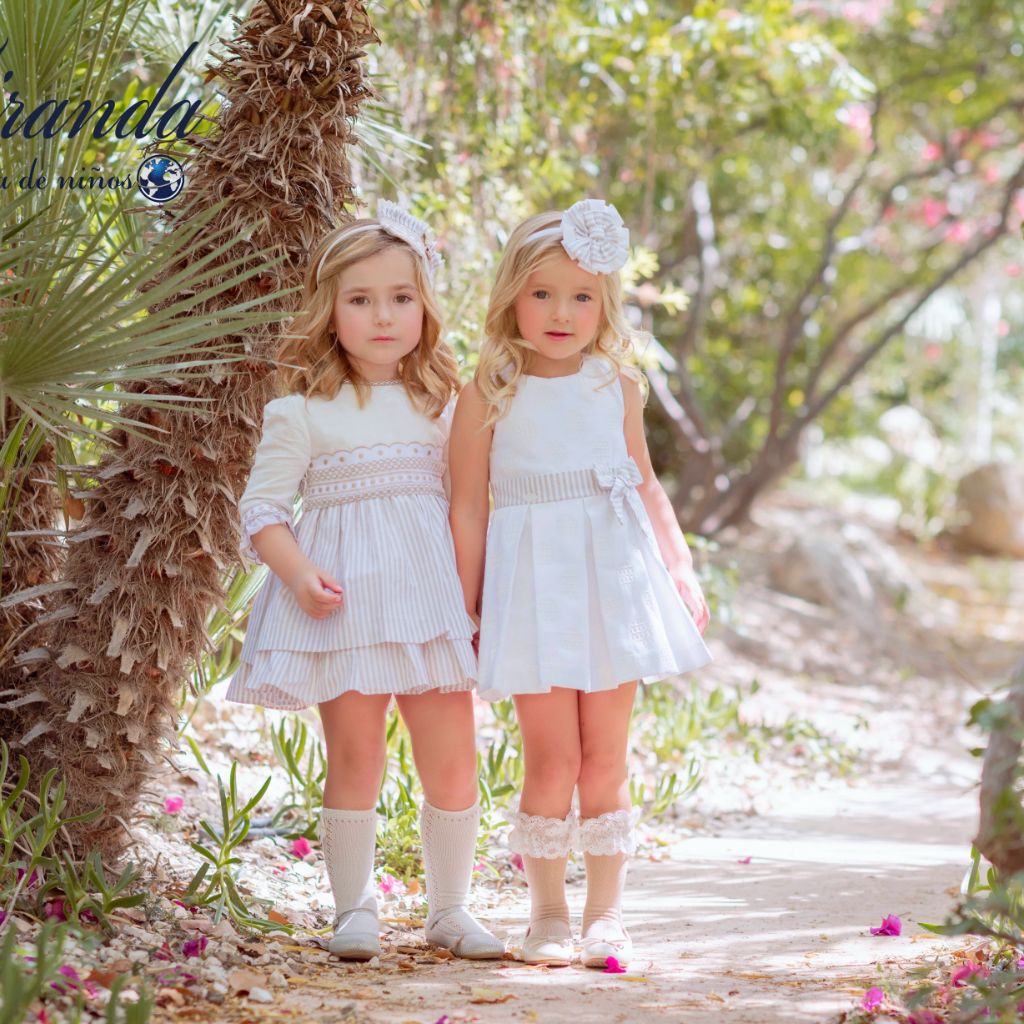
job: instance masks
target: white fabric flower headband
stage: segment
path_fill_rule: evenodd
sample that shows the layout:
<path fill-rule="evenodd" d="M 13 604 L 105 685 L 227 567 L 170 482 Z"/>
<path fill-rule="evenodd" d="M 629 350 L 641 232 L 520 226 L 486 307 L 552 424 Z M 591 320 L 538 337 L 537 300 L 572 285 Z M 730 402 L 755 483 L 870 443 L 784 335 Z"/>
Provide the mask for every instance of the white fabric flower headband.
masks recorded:
<path fill-rule="evenodd" d="M 629 253 L 629 232 L 616 208 L 603 200 L 586 199 L 577 202 L 564 212 L 558 225 L 536 231 L 526 238 L 530 241 L 544 237 L 560 235 L 562 245 L 568 255 L 583 269 L 592 274 L 610 273 L 620 270 L 626 263 Z"/>
<path fill-rule="evenodd" d="M 381 230 L 407 243 L 421 259 L 429 281 L 433 285 L 436 273 L 443 261 L 437 249 L 436 237 L 428 225 L 398 205 L 386 200 L 379 200 L 377 207 L 376 220 L 380 223 L 362 225 L 339 236 L 325 251 L 318 264 L 315 283 L 320 284 L 320 272 L 327 258 L 336 246 L 353 235 L 370 230 Z"/>

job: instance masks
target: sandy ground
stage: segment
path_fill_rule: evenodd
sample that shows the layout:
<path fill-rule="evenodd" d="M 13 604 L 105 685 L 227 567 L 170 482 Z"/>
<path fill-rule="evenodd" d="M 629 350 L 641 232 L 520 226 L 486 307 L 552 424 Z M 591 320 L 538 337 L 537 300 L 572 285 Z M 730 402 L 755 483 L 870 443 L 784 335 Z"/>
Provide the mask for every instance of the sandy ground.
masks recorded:
<path fill-rule="evenodd" d="M 705 782 L 673 821 L 649 824 L 630 876 L 625 915 L 638 952 L 628 974 L 529 967 L 510 961 L 473 964 L 429 956 L 407 903 L 388 903 L 392 927 L 388 952 L 377 966 L 341 964 L 314 947 L 307 936 L 270 938 L 253 951 L 229 938 L 219 949 L 225 968 L 248 963 L 262 978 L 277 973 L 264 1003 L 234 992 L 214 1004 L 193 997 L 165 1002 L 155 1020 L 299 1021 L 431 1024 L 536 1022 L 728 1022 L 734 1024 L 834 1021 L 882 977 L 900 977 L 964 944 L 928 934 L 921 924 L 941 922 L 952 908 L 966 867 L 975 824 L 978 763 L 965 752 L 982 741 L 963 728 L 970 703 L 1005 679 L 1024 628 L 1024 565 L 961 556 L 888 537 L 921 585 L 910 614 L 881 610 L 869 637 L 836 612 L 777 592 L 768 585 L 766 567 L 773 551 L 812 517 L 842 517 L 781 500 L 761 514 L 759 527 L 719 557 L 736 561 L 742 581 L 733 602 L 736 616 L 711 639 L 716 659 L 709 681 L 727 688 L 757 679 L 762 689 L 745 706 L 746 715 L 779 721 L 798 713 L 859 752 L 858 769 L 847 779 L 825 772 L 802 772 L 785 760 L 756 765 L 740 757 L 709 763 Z M 524 928 L 528 896 L 522 882 L 506 871 L 499 882 L 478 886 L 476 910 L 502 935 Z M 317 863 L 274 882 L 279 904 L 302 904 L 310 921 L 323 924 L 329 903 Z M 163 870 L 171 876 L 186 863 L 179 840 L 167 836 Z M 872 936 L 868 930 L 890 913 L 903 919 L 901 937 Z M 584 895 L 577 871 L 569 897 L 577 923 Z M 238 757 L 241 732 L 221 740 Z"/>

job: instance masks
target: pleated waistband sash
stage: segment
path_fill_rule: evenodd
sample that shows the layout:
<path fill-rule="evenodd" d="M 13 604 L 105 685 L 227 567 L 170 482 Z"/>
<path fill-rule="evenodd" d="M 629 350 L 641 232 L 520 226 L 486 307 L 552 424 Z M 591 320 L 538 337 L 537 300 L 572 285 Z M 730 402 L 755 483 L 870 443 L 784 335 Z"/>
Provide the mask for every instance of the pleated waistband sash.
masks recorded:
<path fill-rule="evenodd" d="M 624 503 L 628 503 L 638 515 L 643 512 L 636 486 L 642 482 L 642 475 L 634 460 L 630 458 L 625 462 L 612 466 L 586 468 L 549 474 L 529 475 L 492 479 L 491 487 L 495 508 L 560 501 L 606 494 L 610 499 L 620 522 L 624 520 Z"/>

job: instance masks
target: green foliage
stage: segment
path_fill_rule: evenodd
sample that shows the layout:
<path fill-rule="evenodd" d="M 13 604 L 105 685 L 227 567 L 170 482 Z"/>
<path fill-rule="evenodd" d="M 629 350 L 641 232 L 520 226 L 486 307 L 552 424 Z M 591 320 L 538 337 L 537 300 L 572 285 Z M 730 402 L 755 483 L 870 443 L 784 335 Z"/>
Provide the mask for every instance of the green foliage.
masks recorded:
<path fill-rule="evenodd" d="M 305 722 L 298 715 L 288 715 L 271 733 L 273 749 L 279 764 L 286 772 L 289 790 L 275 810 L 273 820 L 277 821 L 287 817 L 296 819 L 290 823 L 289 835 L 301 835 L 311 839 L 317 836 L 321 810 L 323 803 L 323 790 L 327 770 L 326 759 L 321 742 L 311 734 Z"/>
<path fill-rule="evenodd" d="M 243 896 L 238 877 L 242 861 L 235 851 L 245 840 L 252 825 L 252 812 L 264 797 L 271 781 L 269 775 L 255 795 L 244 801 L 239 795 L 237 785 L 237 764 L 232 762 L 227 786 L 221 777 L 217 777 L 221 816 L 220 827 L 202 819 L 199 826 L 207 838 L 206 842 L 192 842 L 191 847 L 205 859 L 181 896 L 185 905 L 212 908 L 215 920 L 219 921 L 226 912 L 237 923 L 256 930 L 289 930 L 289 926 L 260 917 L 250 908 Z"/>

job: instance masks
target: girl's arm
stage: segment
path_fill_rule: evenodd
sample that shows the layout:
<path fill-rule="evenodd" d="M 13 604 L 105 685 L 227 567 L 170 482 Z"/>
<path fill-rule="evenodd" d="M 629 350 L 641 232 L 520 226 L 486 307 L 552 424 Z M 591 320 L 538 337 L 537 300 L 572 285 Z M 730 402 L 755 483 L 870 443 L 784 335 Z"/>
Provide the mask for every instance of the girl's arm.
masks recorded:
<path fill-rule="evenodd" d="M 342 603 L 341 587 L 329 574 L 313 565 L 302 552 L 292 530 L 292 502 L 310 461 L 311 444 L 300 395 L 269 402 L 264 411 L 263 431 L 246 488 L 239 502 L 243 534 L 242 552 L 247 558 L 262 561 L 293 593 L 302 610 L 314 618 L 325 618 Z"/>
<path fill-rule="evenodd" d="M 466 610 L 475 621 L 479 622 L 479 608 L 482 591 L 487 528 L 489 516 L 489 460 L 494 427 L 485 424 L 487 410 L 485 402 L 474 382 L 470 382 L 460 393 L 454 416 L 449 445 L 449 469 L 451 482 L 450 523 L 455 546 L 457 567 L 463 589 Z"/>
<path fill-rule="evenodd" d="M 620 378 L 625 404 L 624 429 L 627 451 L 636 463 L 643 477 L 642 483 L 637 488 L 651 522 L 661 555 L 673 579 L 699 630 L 703 633 L 709 621 L 709 610 L 693 566 L 692 556 L 671 504 L 652 467 L 643 424 L 643 403 L 639 383 L 623 374 Z"/>

